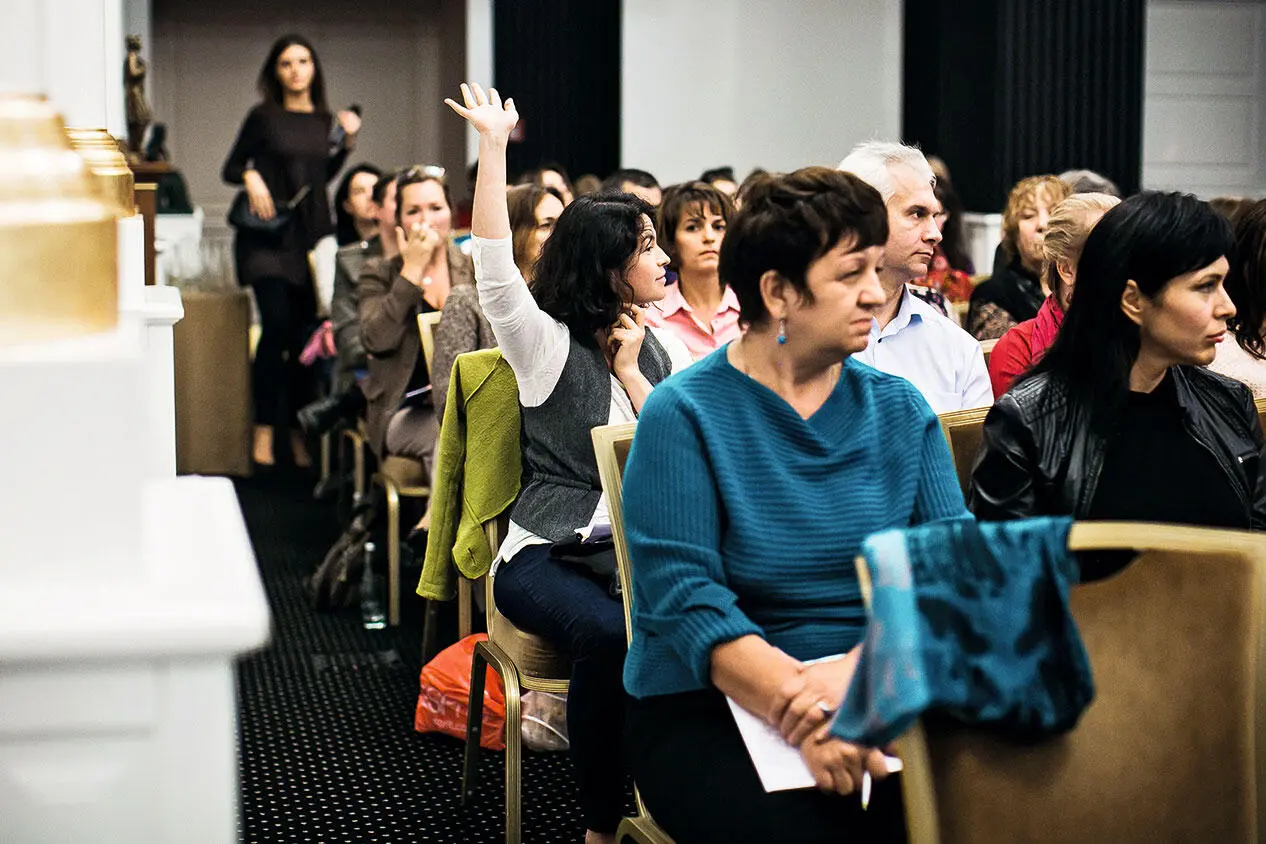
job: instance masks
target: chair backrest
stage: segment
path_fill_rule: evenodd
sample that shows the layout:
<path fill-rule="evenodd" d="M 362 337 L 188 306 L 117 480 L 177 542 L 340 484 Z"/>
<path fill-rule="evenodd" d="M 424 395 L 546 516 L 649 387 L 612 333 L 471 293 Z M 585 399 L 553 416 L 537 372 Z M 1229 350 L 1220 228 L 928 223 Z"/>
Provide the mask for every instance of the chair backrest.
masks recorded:
<path fill-rule="evenodd" d="M 990 408 L 983 407 L 945 413 L 939 415 L 940 424 L 951 452 L 962 491 L 965 497 L 968 493 L 973 465 L 981 444 L 984 420 Z"/>
<path fill-rule="evenodd" d="M 1256 404 L 1259 420 L 1264 432 L 1266 432 L 1266 397 L 1256 399 Z"/>
<path fill-rule="evenodd" d="M 442 311 L 418 313 L 417 319 L 424 358 L 428 372 L 430 372 L 434 355 L 434 329 L 442 317 Z"/>
<path fill-rule="evenodd" d="M 1081 842 L 1190 841 L 1249 842 L 1265 831 L 1266 733 L 1258 714 L 1266 713 L 1263 644 L 1266 640 L 1266 542 L 1250 533 L 1137 523 L 1078 523 L 1070 534 L 1069 547 L 1079 551 L 1135 549 L 1140 555 L 1118 575 L 1072 589 L 1071 608 L 1090 657 L 1097 695 L 1077 726 L 1068 734 L 1036 743 L 1022 743 L 980 730 L 935 720 L 919 724 L 899 740 L 909 839 L 914 844 L 960 844 L 1005 841 Z"/>
<path fill-rule="evenodd" d="M 997 342 L 997 339 L 979 341 L 983 353 L 986 366 L 988 366 L 992 352 Z"/>
<path fill-rule="evenodd" d="M 631 573 L 623 520 L 622 501 L 622 483 L 623 473 L 636 429 L 636 423 L 623 423 L 596 427 L 591 430 L 600 481 L 607 501 L 623 602 L 627 636 L 631 642 Z"/>

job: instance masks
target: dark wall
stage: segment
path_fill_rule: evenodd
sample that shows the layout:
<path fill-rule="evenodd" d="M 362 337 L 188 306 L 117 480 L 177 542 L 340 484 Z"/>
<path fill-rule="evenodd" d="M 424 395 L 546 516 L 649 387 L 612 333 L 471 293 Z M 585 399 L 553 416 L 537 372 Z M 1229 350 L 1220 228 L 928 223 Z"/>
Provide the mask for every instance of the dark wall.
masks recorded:
<path fill-rule="evenodd" d="M 1141 175 L 1145 0 L 906 0 L 904 13 L 903 138 L 945 159 L 952 171 L 955 187 L 969 210 L 999 211 L 1012 184 L 1028 175 L 1085 167 L 1106 174 L 1127 193 L 1138 190 Z"/>
<path fill-rule="evenodd" d="M 496 0 L 494 7 L 494 80 L 501 94 L 513 97 L 522 117 L 523 139 L 510 145 L 507 158 L 512 176 L 548 160 L 564 164 L 573 177 L 586 172 L 603 176 L 619 166 L 620 152 L 621 3 L 617 0 Z"/>

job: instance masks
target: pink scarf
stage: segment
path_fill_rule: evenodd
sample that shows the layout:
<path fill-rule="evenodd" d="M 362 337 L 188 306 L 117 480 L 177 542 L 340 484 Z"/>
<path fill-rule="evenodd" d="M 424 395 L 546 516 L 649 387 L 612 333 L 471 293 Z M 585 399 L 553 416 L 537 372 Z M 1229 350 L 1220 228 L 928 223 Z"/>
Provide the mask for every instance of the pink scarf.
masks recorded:
<path fill-rule="evenodd" d="M 1064 318 L 1064 312 L 1057 302 L 1054 296 L 1048 296 L 1039 309 L 1034 321 L 1034 325 L 1031 337 L 1031 364 L 1036 364 L 1054 341 Z"/>

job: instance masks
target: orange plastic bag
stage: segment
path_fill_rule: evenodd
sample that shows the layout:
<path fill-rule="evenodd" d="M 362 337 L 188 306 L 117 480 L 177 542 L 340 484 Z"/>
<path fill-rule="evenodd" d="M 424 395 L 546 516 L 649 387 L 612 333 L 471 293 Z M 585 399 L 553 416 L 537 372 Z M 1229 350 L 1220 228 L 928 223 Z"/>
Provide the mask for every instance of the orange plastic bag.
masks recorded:
<path fill-rule="evenodd" d="M 488 639 L 485 633 L 470 635 L 440 652 L 421 671 L 419 696 L 415 712 L 415 730 L 419 732 L 438 732 L 465 740 L 473 652 L 476 642 Z M 505 700 L 501 679 L 493 669 L 486 668 L 480 745 L 487 750 L 504 750 Z"/>

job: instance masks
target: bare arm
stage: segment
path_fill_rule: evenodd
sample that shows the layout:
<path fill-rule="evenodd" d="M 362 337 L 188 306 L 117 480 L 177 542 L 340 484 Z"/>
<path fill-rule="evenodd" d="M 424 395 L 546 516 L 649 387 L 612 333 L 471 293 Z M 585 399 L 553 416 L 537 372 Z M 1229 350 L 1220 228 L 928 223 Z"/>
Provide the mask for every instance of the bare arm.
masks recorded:
<path fill-rule="evenodd" d="M 467 120 L 479 133 L 479 163 L 473 204 L 472 235 L 487 239 L 505 238 L 511 236 L 506 195 L 506 148 L 510 132 L 518 122 L 518 114 L 512 98 L 503 103 L 495 87 L 486 92 L 477 84 L 462 83 L 461 87 L 464 103 L 463 107 L 451 99 L 444 100 L 453 110 Z"/>

